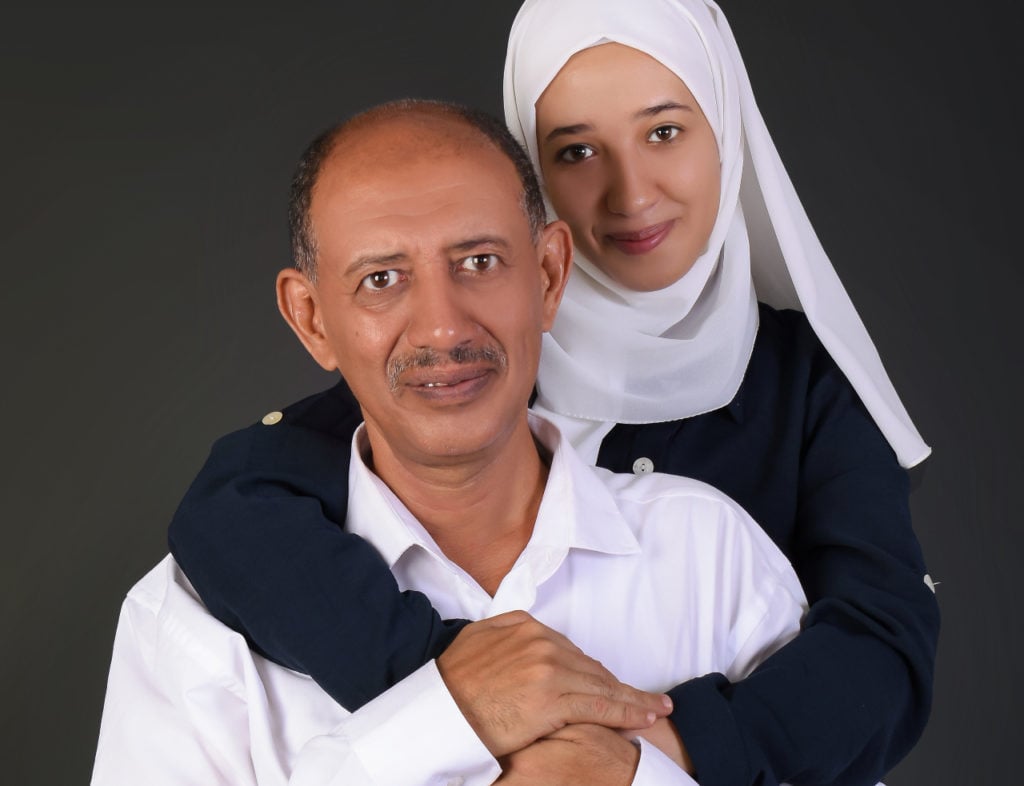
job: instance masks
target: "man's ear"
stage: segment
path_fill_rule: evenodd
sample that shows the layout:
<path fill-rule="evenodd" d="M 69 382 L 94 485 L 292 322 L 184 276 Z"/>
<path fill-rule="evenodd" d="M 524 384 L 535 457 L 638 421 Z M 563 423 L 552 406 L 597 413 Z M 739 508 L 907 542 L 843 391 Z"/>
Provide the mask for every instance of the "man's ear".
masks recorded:
<path fill-rule="evenodd" d="M 276 282 L 277 303 L 282 316 L 317 363 L 327 371 L 338 369 L 337 361 L 325 331 L 318 294 L 315 287 L 304 274 L 295 268 L 286 268 L 279 272 Z"/>
<path fill-rule="evenodd" d="M 538 247 L 542 275 L 543 299 L 543 329 L 546 333 L 552 326 L 568 280 L 572 266 L 573 250 L 571 234 L 568 226 L 564 221 L 556 220 L 547 225 L 542 231 Z"/>

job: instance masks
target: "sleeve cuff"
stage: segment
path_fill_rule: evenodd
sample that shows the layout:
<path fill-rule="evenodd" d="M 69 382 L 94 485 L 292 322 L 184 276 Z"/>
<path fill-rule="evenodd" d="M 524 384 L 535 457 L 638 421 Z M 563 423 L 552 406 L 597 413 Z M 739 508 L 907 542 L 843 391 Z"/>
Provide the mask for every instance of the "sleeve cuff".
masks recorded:
<path fill-rule="evenodd" d="M 473 731 L 444 684 L 434 661 L 431 661 L 368 704 L 346 722 L 346 729 L 353 751 L 375 784 L 457 783 L 471 786 L 491 784 L 501 774 L 500 766 Z"/>
<path fill-rule="evenodd" d="M 722 674 L 713 673 L 689 681 L 669 691 L 675 707 L 670 719 L 680 734 L 692 762 L 701 786 L 726 786 L 732 784 L 749 782 L 748 762 L 736 752 L 744 750 L 743 741 L 723 692 L 731 685 Z"/>
<path fill-rule="evenodd" d="M 640 748 L 640 755 L 638 767 L 630 786 L 697 786 L 697 782 L 657 747 L 643 738 L 636 738 Z"/>

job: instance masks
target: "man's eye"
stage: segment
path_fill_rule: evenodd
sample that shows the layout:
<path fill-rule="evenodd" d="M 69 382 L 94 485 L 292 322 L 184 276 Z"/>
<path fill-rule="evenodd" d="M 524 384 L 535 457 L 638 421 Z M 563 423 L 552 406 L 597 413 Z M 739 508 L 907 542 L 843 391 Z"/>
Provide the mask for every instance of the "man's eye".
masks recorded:
<path fill-rule="evenodd" d="M 580 143 L 570 145 L 562 149 L 558 154 L 557 158 L 561 161 L 569 163 L 574 163 L 588 159 L 595 154 L 593 148 L 588 145 Z"/>
<path fill-rule="evenodd" d="M 676 126 L 666 125 L 654 129 L 648 137 L 648 142 L 663 142 L 672 140 L 680 133 L 681 129 Z"/>
<path fill-rule="evenodd" d="M 400 278 L 399 270 L 381 270 L 368 275 L 361 280 L 360 286 L 368 290 L 377 291 L 388 288 L 399 282 Z"/>
<path fill-rule="evenodd" d="M 485 272 L 492 269 L 498 265 L 499 257 L 495 254 L 477 254 L 465 258 L 459 261 L 458 266 L 462 269 L 473 272 Z"/>

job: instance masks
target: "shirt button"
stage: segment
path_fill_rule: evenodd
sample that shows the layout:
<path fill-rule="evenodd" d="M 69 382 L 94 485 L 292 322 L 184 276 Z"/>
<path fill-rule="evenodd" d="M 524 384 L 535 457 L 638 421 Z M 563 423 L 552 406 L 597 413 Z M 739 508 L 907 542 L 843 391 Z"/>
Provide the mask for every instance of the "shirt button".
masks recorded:
<path fill-rule="evenodd" d="M 642 475 L 649 474 L 654 471 L 654 466 L 653 461 L 645 457 L 640 457 L 633 464 L 633 472 L 637 475 Z"/>
<path fill-rule="evenodd" d="M 261 421 L 263 425 L 274 425 L 281 421 L 283 417 L 283 413 L 279 411 L 272 411 L 263 417 Z"/>

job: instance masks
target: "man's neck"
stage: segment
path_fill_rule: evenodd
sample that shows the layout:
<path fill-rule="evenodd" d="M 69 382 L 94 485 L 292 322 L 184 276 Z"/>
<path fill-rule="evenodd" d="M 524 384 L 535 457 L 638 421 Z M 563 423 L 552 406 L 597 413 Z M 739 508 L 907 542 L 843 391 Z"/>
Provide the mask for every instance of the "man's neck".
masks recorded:
<path fill-rule="evenodd" d="M 529 541 L 547 482 L 549 454 L 535 442 L 525 419 L 502 445 L 462 460 L 423 463 L 400 457 L 368 427 L 367 431 L 373 450 L 371 467 L 425 528 L 445 555 L 474 578 L 485 591 L 492 596 Z"/>

